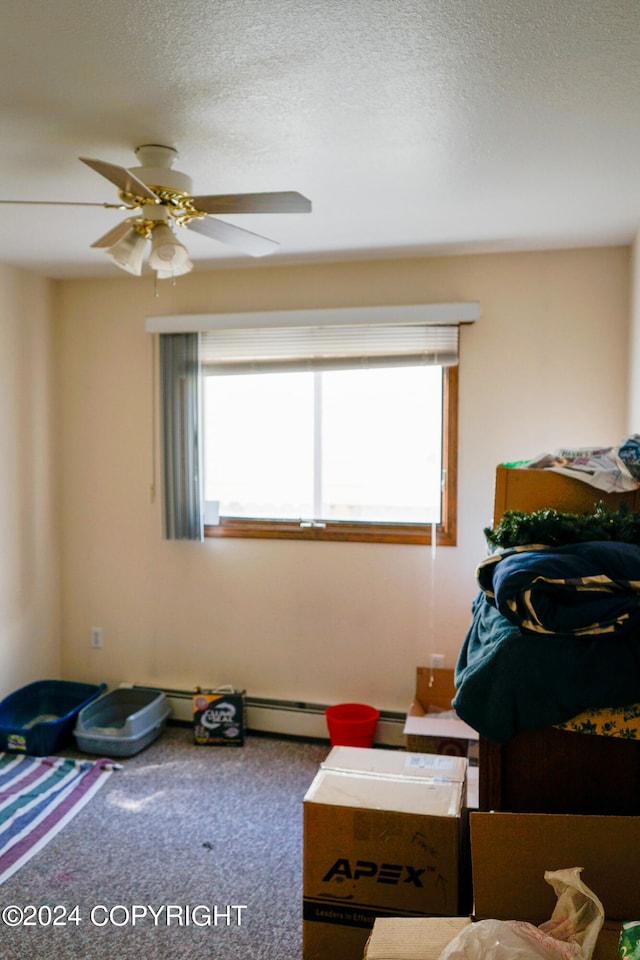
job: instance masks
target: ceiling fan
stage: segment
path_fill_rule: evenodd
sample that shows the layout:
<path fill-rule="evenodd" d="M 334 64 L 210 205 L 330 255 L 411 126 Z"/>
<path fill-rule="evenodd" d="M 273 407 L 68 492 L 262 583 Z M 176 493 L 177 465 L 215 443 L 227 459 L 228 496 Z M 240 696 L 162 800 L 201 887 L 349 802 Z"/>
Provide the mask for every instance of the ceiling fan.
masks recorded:
<path fill-rule="evenodd" d="M 57 205 L 82 205 L 134 211 L 133 215 L 114 227 L 90 246 L 104 249 L 109 257 L 121 268 L 135 275 L 140 275 L 149 240 L 151 244 L 148 260 L 158 279 L 172 278 L 189 272 L 193 267 L 187 249 L 177 238 L 170 227 L 173 223 L 232 246 L 249 255 L 259 257 L 273 252 L 278 246 L 278 242 L 212 216 L 219 214 L 304 213 L 311 212 L 311 202 L 301 194 L 293 191 L 192 196 L 192 184 L 189 176 L 170 168 L 178 155 L 173 147 L 146 143 L 134 150 L 141 166 L 127 168 L 105 161 L 82 157 L 78 158 L 119 188 L 120 203 L 91 203 L 56 201 L 0 201 L 0 203 L 49 203 Z"/>

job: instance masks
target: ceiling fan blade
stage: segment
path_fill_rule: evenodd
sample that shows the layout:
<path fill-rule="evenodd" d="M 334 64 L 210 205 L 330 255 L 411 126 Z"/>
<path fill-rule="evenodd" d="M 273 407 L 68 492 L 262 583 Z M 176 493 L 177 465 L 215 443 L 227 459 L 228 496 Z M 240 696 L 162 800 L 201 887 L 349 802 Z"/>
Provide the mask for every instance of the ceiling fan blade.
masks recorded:
<path fill-rule="evenodd" d="M 42 200 L 6 200 L 0 199 L 0 204 L 34 205 L 89 206 L 107 208 L 118 208 L 122 209 L 121 205 L 112 204 L 97 202 L 56 201 Z"/>
<path fill-rule="evenodd" d="M 108 248 L 114 245 L 120 240 L 131 230 L 133 221 L 130 219 L 123 221 L 111 229 L 97 240 L 91 244 L 91 248 Z"/>
<path fill-rule="evenodd" d="M 279 247 L 279 243 L 247 230 L 214 218 L 191 220 L 185 225 L 190 229 L 211 238 L 235 247 L 243 252 L 255 257 L 260 257 L 274 252 Z"/>
<path fill-rule="evenodd" d="M 311 201 L 298 192 L 291 191 L 273 192 L 199 196 L 193 198 L 193 203 L 196 209 L 210 214 L 277 213 L 305 213 L 311 211 Z"/>
<path fill-rule="evenodd" d="M 80 157 L 81 161 L 112 182 L 122 191 L 156 202 L 158 197 L 151 189 L 127 169 L 118 165 L 95 159 Z"/>

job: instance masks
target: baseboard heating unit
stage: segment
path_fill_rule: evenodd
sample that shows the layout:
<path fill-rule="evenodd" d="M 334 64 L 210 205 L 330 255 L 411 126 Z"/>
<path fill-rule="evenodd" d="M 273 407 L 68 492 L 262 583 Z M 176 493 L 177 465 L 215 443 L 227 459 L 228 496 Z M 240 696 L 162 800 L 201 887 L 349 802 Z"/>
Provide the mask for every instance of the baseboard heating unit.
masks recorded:
<path fill-rule="evenodd" d="M 245 700 L 247 732 L 262 733 L 312 739 L 329 739 L 325 715 L 326 705 L 294 701 L 263 698 L 247 696 Z M 164 687 L 136 682 L 120 684 L 124 687 L 155 689 L 165 693 L 172 710 L 170 719 L 180 722 L 193 723 L 193 691 Z M 401 748 L 405 746 L 404 730 L 405 716 L 399 712 L 381 711 L 376 731 L 375 744 L 382 746 Z"/>

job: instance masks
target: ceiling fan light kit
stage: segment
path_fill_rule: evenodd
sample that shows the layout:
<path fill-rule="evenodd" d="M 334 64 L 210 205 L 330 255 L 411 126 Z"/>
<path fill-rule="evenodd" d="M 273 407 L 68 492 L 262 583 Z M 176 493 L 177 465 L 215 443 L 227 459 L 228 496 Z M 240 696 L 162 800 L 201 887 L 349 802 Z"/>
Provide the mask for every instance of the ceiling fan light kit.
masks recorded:
<path fill-rule="evenodd" d="M 147 245 L 147 237 L 133 226 L 119 241 L 106 250 L 107 254 L 118 267 L 134 275 L 141 276 L 142 268 Z"/>
<path fill-rule="evenodd" d="M 173 278 L 189 272 L 193 267 L 186 247 L 177 238 L 171 228 L 172 223 L 234 247 L 256 258 L 274 252 L 278 246 L 278 242 L 217 218 L 214 214 L 305 213 L 311 212 L 311 201 L 294 191 L 192 196 L 192 180 L 185 174 L 171 168 L 178 155 L 173 147 L 146 143 L 134 150 L 141 166 L 127 168 L 108 162 L 85 157 L 78 159 L 118 187 L 121 204 L 103 203 L 103 207 L 134 211 L 135 215 L 118 224 L 93 243 L 91 247 L 104 248 L 108 257 L 121 269 L 138 276 L 142 274 L 145 255 L 150 240 L 150 251 L 147 262 L 158 279 Z M 88 205 L 71 201 L 66 205 Z M 51 201 L 57 205 L 65 205 L 59 201 Z"/>
<path fill-rule="evenodd" d="M 151 242 L 151 251 L 148 261 L 150 267 L 157 272 L 159 278 L 179 276 L 189 272 L 193 268 L 186 247 L 178 241 L 168 225 L 163 223 L 156 223 L 152 229 Z"/>

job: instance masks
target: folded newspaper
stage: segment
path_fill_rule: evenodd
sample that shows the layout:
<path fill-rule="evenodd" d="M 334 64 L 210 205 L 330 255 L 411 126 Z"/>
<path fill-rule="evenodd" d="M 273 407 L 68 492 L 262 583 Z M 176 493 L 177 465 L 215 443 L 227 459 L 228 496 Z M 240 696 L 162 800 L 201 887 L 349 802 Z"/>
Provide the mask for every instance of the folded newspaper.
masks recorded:
<path fill-rule="evenodd" d="M 628 437 L 618 446 L 585 448 L 561 448 L 552 453 L 544 453 L 528 461 L 518 463 L 516 467 L 527 469 L 547 469 L 580 480 L 606 492 L 619 492 L 632 491 L 640 487 L 640 435 L 635 434 Z"/>

